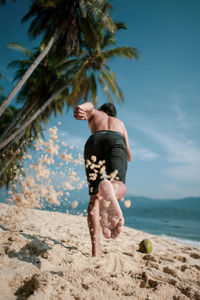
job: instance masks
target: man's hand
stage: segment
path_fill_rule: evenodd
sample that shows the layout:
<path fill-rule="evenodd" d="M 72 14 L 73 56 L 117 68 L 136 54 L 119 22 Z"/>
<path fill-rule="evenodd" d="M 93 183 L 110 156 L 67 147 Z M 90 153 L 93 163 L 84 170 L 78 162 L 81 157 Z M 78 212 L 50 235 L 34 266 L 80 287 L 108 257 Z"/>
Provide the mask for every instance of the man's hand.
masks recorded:
<path fill-rule="evenodd" d="M 87 115 L 85 110 L 78 105 L 78 106 L 75 107 L 74 112 L 74 118 L 77 120 L 87 120 Z"/>

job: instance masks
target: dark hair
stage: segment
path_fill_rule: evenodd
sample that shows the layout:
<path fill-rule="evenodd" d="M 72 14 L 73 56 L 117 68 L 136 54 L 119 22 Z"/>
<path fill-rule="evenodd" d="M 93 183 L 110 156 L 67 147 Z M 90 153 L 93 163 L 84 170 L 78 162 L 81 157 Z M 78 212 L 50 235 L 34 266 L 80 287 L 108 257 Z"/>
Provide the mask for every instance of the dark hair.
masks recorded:
<path fill-rule="evenodd" d="M 115 106 L 111 103 L 106 103 L 104 104 L 97 110 L 105 112 L 107 115 L 111 116 L 116 117 L 117 114 Z"/>

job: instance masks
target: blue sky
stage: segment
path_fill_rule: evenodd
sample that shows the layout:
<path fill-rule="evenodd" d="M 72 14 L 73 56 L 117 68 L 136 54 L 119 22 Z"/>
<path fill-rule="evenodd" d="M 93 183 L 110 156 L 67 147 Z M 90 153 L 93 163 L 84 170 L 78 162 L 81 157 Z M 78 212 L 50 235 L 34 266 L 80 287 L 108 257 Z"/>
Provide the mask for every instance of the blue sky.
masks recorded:
<path fill-rule="evenodd" d="M 112 1 L 114 9 L 112 15 L 114 20 L 123 21 L 127 24 L 128 30 L 120 32 L 117 36 L 118 45 L 127 45 L 136 47 L 141 53 L 141 61 L 132 61 L 120 58 L 112 60 L 110 64 L 116 74 L 125 96 L 125 102 L 121 104 L 116 104 L 119 118 L 125 123 L 128 131 L 133 157 L 128 169 L 127 180 L 128 193 L 135 195 L 140 195 L 158 198 L 177 198 L 191 196 L 200 196 L 200 141 L 199 137 L 200 125 L 200 61 L 199 57 L 200 49 L 200 2 L 196 0 L 170 0 L 166 1 L 154 0 L 122 0 Z M 0 84 L 4 86 L 7 93 L 12 86 L 12 71 L 7 69 L 7 64 L 14 59 L 22 57 L 17 53 L 5 47 L 7 43 L 13 41 L 21 43 L 30 48 L 36 46 L 39 41 L 30 41 L 27 36 L 27 24 L 21 25 L 20 21 L 28 9 L 28 0 L 17 0 L 15 5 L 10 0 L 5 7 L 0 7 L 0 26 L 1 30 L 0 41 L 0 70 L 7 78 L 6 82 L 1 81 Z M 72 111 L 64 112 L 63 117 L 51 118 L 50 126 L 62 121 L 60 128 L 64 134 L 65 139 L 71 143 L 83 147 L 85 141 L 90 134 L 86 122 L 73 120 Z M 99 105 L 107 101 L 104 94 L 99 88 Z"/>

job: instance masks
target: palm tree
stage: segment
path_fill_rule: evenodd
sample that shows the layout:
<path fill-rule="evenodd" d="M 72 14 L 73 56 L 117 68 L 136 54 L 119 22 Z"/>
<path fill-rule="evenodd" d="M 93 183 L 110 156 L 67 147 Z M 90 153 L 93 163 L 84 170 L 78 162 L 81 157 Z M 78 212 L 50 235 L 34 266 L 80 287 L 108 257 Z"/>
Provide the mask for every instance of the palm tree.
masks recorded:
<path fill-rule="evenodd" d="M 46 124 L 52 112 L 56 114 L 57 112 L 62 113 L 63 108 L 67 100 L 68 95 L 66 81 L 68 81 L 67 76 L 62 73 L 62 67 L 59 61 L 59 65 L 57 68 L 56 63 L 57 57 L 51 52 L 35 71 L 26 83 L 17 98 L 17 103 L 24 103 L 13 121 L 9 124 L 1 135 L 0 144 L 0 149 L 5 149 L 5 140 L 8 141 L 7 137 L 10 137 L 9 142 L 6 142 L 7 149 L 16 136 L 15 132 L 20 128 L 20 133 L 26 130 L 26 138 L 31 135 L 34 139 L 41 130 L 42 123 Z M 28 59 L 20 60 L 11 62 L 9 66 L 12 67 L 19 68 L 14 79 L 18 79 L 28 68 L 37 54 L 38 48 L 35 54 L 26 48 L 18 44 L 13 44 L 11 45 L 24 53 L 28 56 Z M 36 120 L 36 118 L 30 122 L 30 119 L 35 112 L 44 104 L 47 98 L 48 98 L 58 90 L 65 85 L 65 94 L 60 93 L 56 93 L 54 100 L 43 112 Z M 22 127 L 23 123 L 29 121 L 30 126 Z M 14 137 L 10 138 L 13 132 L 14 132 Z"/>
<path fill-rule="evenodd" d="M 124 97 L 122 92 L 117 82 L 116 75 L 108 65 L 108 60 L 114 57 L 123 57 L 131 59 L 135 58 L 139 59 L 140 57 L 139 52 L 135 48 L 131 47 L 113 47 L 116 45 L 115 36 L 99 24 L 97 27 L 98 34 L 97 39 L 92 41 L 86 40 L 84 44 L 80 55 L 75 59 L 66 62 L 66 67 L 69 68 L 67 72 L 70 72 L 70 68 L 72 68 L 74 75 L 72 79 L 71 92 L 68 101 L 68 106 L 77 104 L 79 100 L 87 101 L 87 98 L 89 98 L 95 103 L 97 103 L 97 81 L 102 86 L 110 102 L 113 102 L 112 94 L 117 98 L 118 102 L 123 101 Z M 123 29 L 127 29 L 124 23 L 115 23 L 116 31 Z M 74 66 L 77 70 L 74 72 Z"/>
<path fill-rule="evenodd" d="M 7 108 L 1 118 L 0 127 L 0 131 L 1 141 L 5 140 L 6 137 L 18 129 L 25 121 L 29 120 L 33 113 L 41 106 L 45 99 L 44 95 L 48 96 L 52 94 L 54 90 L 59 88 L 59 84 L 58 80 L 61 74 L 60 68 L 56 68 L 55 60 L 51 59 L 48 60 L 50 61 L 44 60 L 31 76 L 18 96 L 17 102 L 24 104 L 20 109 L 10 106 Z M 39 132 L 41 135 L 44 128 L 43 124 L 46 124 L 52 112 L 56 115 L 57 111 L 61 113 L 65 102 L 67 93 L 64 95 L 58 95 L 55 100 L 43 113 L 31 122 L 30 126 L 26 126 L 26 128 L 13 137 L 6 147 L 3 147 L 0 153 L 0 188 L 4 185 L 8 186 L 10 182 L 14 179 L 14 170 L 20 170 L 21 162 L 23 155 L 32 145 L 33 141 L 38 135 Z M 18 67 L 15 78 L 16 79 L 24 73 L 31 63 L 38 51 L 37 48 L 35 54 L 26 48 L 18 44 L 11 44 L 10 46 L 14 47 L 23 52 L 29 58 L 19 61 L 15 61 L 10 64 L 10 67 Z M 64 82 L 60 82 L 60 86 L 64 84 Z M 51 57 L 49 53 L 48 58 Z"/>
<path fill-rule="evenodd" d="M 47 54 L 51 49 L 55 42 L 59 54 L 61 49 L 65 48 L 65 55 L 70 53 L 75 47 L 79 51 L 81 42 L 84 38 L 81 31 L 81 22 L 88 17 L 88 14 L 91 14 L 97 18 L 100 23 L 105 25 L 114 30 L 113 22 L 109 15 L 109 11 L 110 7 L 106 0 L 101 0 L 97 1 L 93 0 L 50 0 L 33 0 L 32 4 L 29 11 L 22 20 L 23 22 L 28 20 L 33 19 L 29 28 L 29 34 L 32 38 L 42 34 L 44 35 L 43 42 L 46 45 L 35 60 L 23 75 L 16 85 L 2 104 L 0 108 L 0 116 L 1 116 L 12 100 L 19 91 L 30 76 Z"/>
<path fill-rule="evenodd" d="M 115 39 L 113 35 L 107 31 L 105 31 L 102 26 L 98 26 L 98 32 L 99 34 L 95 44 L 93 40 L 94 48 L 90 48 L 86 41 L 80 55 L 76 58 L 67 59 L 57 64 L 57 68 L 62 68 L 58 70 L 64 72 L 61 76 L 59 72 L 59 86 L 55 89 L 53 94 L 49 97 L 47 101 L 40 102 L 40 106 L 38 108 L 21 126 L 6 139 L 3 140 L 0 146 L 0 150 L 7 146 L 10 142 L 29 126 L 34 121 L 42 114 L 45 114 L 45 110 L 50 107 L 55 99 L 69 87 L 70 91 L 66 98 L 68 107 L 75 105 L 81 100 L 86 101 L 89 96 L 95 104 L 97 101 L 97 79 L 103 87 L 110 101 L 113 102 L 112 94 L 114 93 L 120 103 L 123 99 L 123 94 L 117 83 L 116 77 L 113 71 L 107 64 L 107 60 L 113 57 L 118 56 L 130 58 L 139 58 L 139 53 L 135 48 L 129 47 L 122 47 L 110 48 L 111 45 L 115 45 Z M 28 82 L 21 95 L 28 98 L 28 92 L 31 92 L 32 97 L 40 98 L 40 92 L 30 89 L 34 88 L 34 84 L 30 80 L 30 86 Z M 124 24 L 115 24 L 117 29 L 125 28 Z M 38 77 L 35 81 L 35 87 L 38 83 Z M 46 77 L 43 75 L 39 74 L 40 78 Z M 18 70 L 19 77 L 22 70 Z M 99 50 L 99 45 L 102 49 L 102 51 Z M 38 72 L 42 71 L 39 68 Z"/>
<path fill-rule="evenodd" d="M 41 63 L 26 83 L 17 98 L 17 103 L 24 104 L 22 108 L 23 119 L 26 119 L 28 114 L 30 117 L 30 109 L 32 113 L 40 107 L 46 100 L 49 97 L 56 91 L 65 84 L 66 81 L 68 80 L 66 76 L 63 76 L 62 65 L 59 61 L 59 67 L 58 64 L 58 59 L 54 51 L 53 51 L 47 55 L 47 57 Z M 11 43 L 8 45 L 14 49 L 22 51 L 29 58 L 24 60 L 19 60 L 11 62 L 8 67 L 16 68 L 18 69 L 15 76 L 14 80 L 17 80 L 22 77 L 31 64 L 34 59 L 37 55 L 40 50 L 36 49 L 35 54 L 28 49 L 19 44 Z M 49 107 L 48 112 L 48 118 L 50 112 L 56 113 L 58 111 L 61 113 L 64 105 L 66 101 L 66 95 L 59 98 Z M 20 116 L 20 124 L 23 120 Z M 45 115 L 47 115 L 47 111 L 45 111 Z"/>

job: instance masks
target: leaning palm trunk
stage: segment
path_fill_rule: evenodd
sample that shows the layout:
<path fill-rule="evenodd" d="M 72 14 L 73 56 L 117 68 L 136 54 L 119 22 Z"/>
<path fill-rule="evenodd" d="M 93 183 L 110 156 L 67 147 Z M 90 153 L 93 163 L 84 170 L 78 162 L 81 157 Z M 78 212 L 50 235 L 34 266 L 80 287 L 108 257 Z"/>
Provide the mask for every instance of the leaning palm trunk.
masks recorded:
<path fill-rule="evenodd" d="M 24 74 L 17 84 L 4 101 L 0 108 L 0 116 L 1 116 L 12 100 L 22 87 L 28 79 L 33 72 L 44 58 L 48 53 L 52 47 L 57 38 L 58 35 L 57 30 L 53 35 L 49 41 L 47 45 L 44 49 L 35 60 Z"/>
<path fill-rule="evenodd" d="M 17 131 L 12 134 L 4 141 L 0 144 L 0 150 L 7 146 L 15 137 L 23 131 L 39 116 L 46 108 L 46 107 L 50 105 L 53 100 L 69 86 L 69 84 L 63 86 L 59 91 L 55 93 L 49 98 L 45 104 L 36 111 L 31 118 L 24 123 Z"/>

